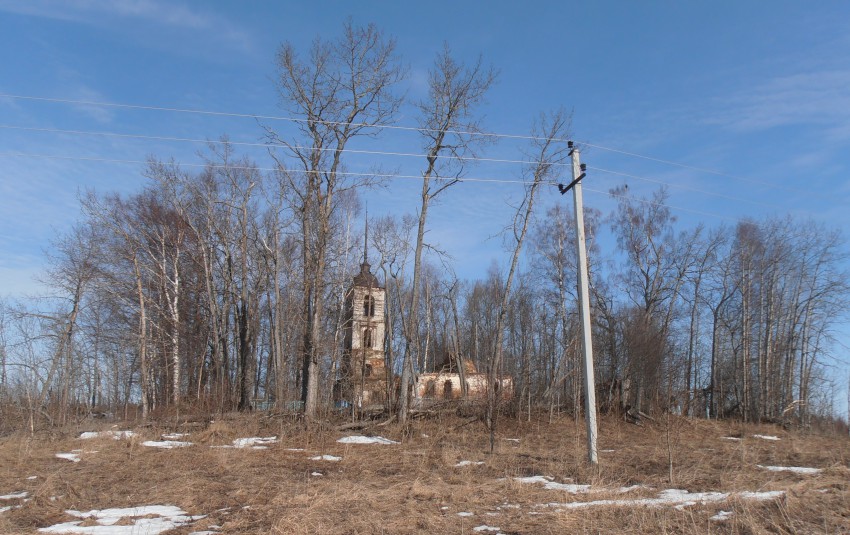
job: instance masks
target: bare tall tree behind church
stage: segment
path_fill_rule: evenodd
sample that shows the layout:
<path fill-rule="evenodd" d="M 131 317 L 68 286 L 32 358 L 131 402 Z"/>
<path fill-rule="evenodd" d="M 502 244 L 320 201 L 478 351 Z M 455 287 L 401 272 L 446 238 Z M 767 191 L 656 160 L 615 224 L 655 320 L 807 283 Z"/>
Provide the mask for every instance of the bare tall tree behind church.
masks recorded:
<path fill-rule="evenodd" d="M 376 135 L 381 126 L 393 120 L 401 100 L 392 90 L 404 74 L 396 57 L 394 41 L 386 38 L 375 26 L 356 27 L 350 21 L 345 24 L 342 37 L 332 42 L 316 39 L 307 55 L 301 57 L 290 42 L 281 46 L 277 58 L 279 76 L 277 84 L 283 107 L 299 119 L 296 135 L 288 136 L 271 133 L 274 140 L 286 146 L 288 159 L 277 158 L 281 179 L 288 182 L 292 209 L 299 218 L 304 271 L 302 309 L 305 321 L 302 346 L 303 368 L 302 395 L 307 418 L 315 418 L 318 401 L 319 357 L 317 352 L 323 315 L 324 284 L 332 217 L 341 191 L 368 182 L 368 178 L 352 179 L 344 173 L 343 159 L 348 142 L 358 136 Z"/>
<path fill-rule="evenodd" d="M 476 107 L 481 104 L 496 75 L 494 69 L 485 67 L 480 59 L 474 64 L 468 67 L 456 62 L 452 57 L 446 45 L 429 74 L 429 98 L 419 104 L 421 114 L 420 131 L 423 137 L 427 163 L 423 176 L 411 295 L 404 330 L 405 343 L 398 414 L 401 423 L 406 421 L 409 404 L 409 389 L 413 376 L 413 348 L 416 344 L 416 330 L 425 229 L 430 202 L 448 187 L 458 182 L 466 167 L 466 158 L 476 158 L 476 150 L 487 139 L 476 134 L 480 131 Z"/>

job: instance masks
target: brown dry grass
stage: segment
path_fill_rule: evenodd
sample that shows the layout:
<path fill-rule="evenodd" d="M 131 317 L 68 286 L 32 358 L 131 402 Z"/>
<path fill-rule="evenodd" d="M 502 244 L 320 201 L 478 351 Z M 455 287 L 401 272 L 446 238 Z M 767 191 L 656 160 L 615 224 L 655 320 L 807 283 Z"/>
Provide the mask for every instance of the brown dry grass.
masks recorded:
<path fill-rule="evenodd" d="M 111 423 L 93 423 L 38 435 L 17 434 L 0 439 L 0 495 L 27 490 L 32 500 L 5 500 L 1 505 L 23 505 L 0 515 L 0 533 L 35 533 L 37 528 L 72 519 L 63 511 L 159 504 L 176 505 L 193 515 L 209 515 L 204 519 L 169 533 L 184 534 L 219 524 L 222 533 L 472 533 L 472 528 L 486 523 L 510 533 L 850 533 L 850 441 L 845 437 L 792 433 L 774 427 L 672 419 L 674 485 L 668 483 L 668 452 L 664 423 L 640 427 L 607 418 L 601 421 L 599 447 L 601 451 L 599 470 L 585 464 L 583 425 L 568 418 L 557 422 L 503 420 L 496 454 L 488 455 L 488 435 L 481 424 L 447 415 L 415 421 L 405 437 L 400 428 L 380 428 L 381 436 L 403 441 L 402 445 L 342 445 L 335 441 L 344 434 L 327 425 L 307 432 L 299 421 L 261 414 L 226 416 L 182 426 L 163 421 L 138 429 L 139 436 L 126 440 L 77 440 L 81 431 L 110 429 Z M 540 506 L 547 503 L 657 496 L 658 491 L 672 487 L 692 491 L 786 491 L 783 499 L 763 502 L 737 499 L 685 508 L 612 506 L 564 511 Z M 623 495 L 603 491 L 589 495 L 574 495 L 516 482 L 513 476 L 552 475 L 559 482 L 589 483 L 601 489 L 639 484 L 651 487 Z M 193 447 L 165 451 L 141 446 L 143 440 L 158 439 L 162 433 L 189 430 Z M 229 444 L 234 438 L 275 435 L 282 440 L 266 450 L 215 449 L 208 446 Z M 757 469 L 757 464 L 824 468 L 817 476 Z M 81 463 L 54 458 L 55 453 L 83 449 Z M 734 517 L 722 523 L 708 520 L 719 510 L 735 511 Z M 341 462 L 311 461 L 310 456 L 329 453 L 343 457 Z M 751 437 L 755 433 L 780 436 L 776 443 Z M 485 464 L 456 468 L 460 460 L 481 461 Z M 721 440 L 725 436 L 744 437 L 741 441 Z M 459 512 L 475 513 L 472 517 L 457 516 Z"/>

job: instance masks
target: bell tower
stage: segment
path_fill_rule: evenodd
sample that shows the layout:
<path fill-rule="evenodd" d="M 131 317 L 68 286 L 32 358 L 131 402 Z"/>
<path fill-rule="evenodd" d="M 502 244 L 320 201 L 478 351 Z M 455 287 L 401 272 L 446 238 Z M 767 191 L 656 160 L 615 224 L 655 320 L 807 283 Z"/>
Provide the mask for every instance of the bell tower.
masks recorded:
<path fill-rule="evenodd" d="M 342 399 L 360 410 L 383 409 L 387 395 L 387 371 L 385 359 L 385 290 L 371 270 L 368 260 L 368 225 L 365 232 L 363 259 L 360 269 L 346 295 L 345 310 L 344 346 L 342 368 Z"/>

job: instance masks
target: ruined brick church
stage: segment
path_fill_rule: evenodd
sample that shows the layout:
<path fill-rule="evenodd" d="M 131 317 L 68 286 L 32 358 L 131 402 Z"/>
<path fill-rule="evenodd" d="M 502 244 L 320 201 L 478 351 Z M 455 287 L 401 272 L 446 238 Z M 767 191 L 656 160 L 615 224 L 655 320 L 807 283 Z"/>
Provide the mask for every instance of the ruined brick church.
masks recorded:
<path fill-rule="evenodd" d="M 342 375 L 335 388 L 335 403 L 341 407 L 353 407 L 360 411 L 370 411 L 383 410 L 391 396 L 397 395 L 398 380 L 392 372 L 386 356 L 386 290 L 371 270 L 365 240 L 363 261 L 346 294 L 344 313 L 344 346 L 340 370 Z M 417 374 L 412 391 L 412 406 L 421 407 L 443 400 L 486 398 L 488 382 L 486 374 L 477 372 L 471 360 L 459 358 L 455 355 L 446 355 L 444 361 L 434 372 Z M 503 377 L 494 386 L 495 391 L 504 399 L 511 398 L 513 384 L 510 377 Z"/>

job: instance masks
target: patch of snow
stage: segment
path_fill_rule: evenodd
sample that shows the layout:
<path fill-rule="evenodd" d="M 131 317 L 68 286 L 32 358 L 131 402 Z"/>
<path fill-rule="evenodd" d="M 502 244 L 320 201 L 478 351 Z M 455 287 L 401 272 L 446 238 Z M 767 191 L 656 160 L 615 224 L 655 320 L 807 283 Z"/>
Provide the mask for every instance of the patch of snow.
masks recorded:
<path fill-rule="evenodd" d="M 458 462 L 455 466 L 456 467 L 462 467 L 476 465 L 481 465 L 485 464 L 484 462 L 480 461 L 475 462 L 466 460 L 463 460 Z"/>
<path fill-rule="evenodd" d="M 137 434 L 133 431 L 129 430 L 125 430 L 123 431 L 114 431 L 92 432 L 84 432 L 78 437 L 81 439 L 92 439 L 102 437 L 110 437 L 115 440 L 126 439 L 134 436 Z"/>
<path fill-rule="evenodd" d="M 378 436 L 374 437 L 371 437 L 356 435 L 343 437 L 336 441 L 339 443 L 350 444 L 381 444 L 385 445 L 394 444 L 398 444 L 398 442 Z"/>
<path fill-rule="evenodd" d="M 233 447 L 239 449 L 245 448 L 260 449 L 268 449 L 267 445 L 277 442 L 277 437 L 273 436 L 271 437 L 258 437 L 238 438 L 233 441 Z"/>
<path fill-rule="evenodd" d="M 473 531 L 478 532 L 498 532 L 502 530 L 498 527 L 493 527 L 486 525 L 483 525 L 473 528 Z"/>
<path fill-rule="evenodd" d="M 781 439 L 780 438 L 776 436 L 766 435 L 754 434 L 753 436 L 754 438 L 758 438 L 764 440 L 774 441 L 778 441 Z"/>
<path fill-rule="evenodd" d="M 146 441 L 142 442 L 142 446 L 151 447 L 166 449 L 170 449 L 182 447 L 187 447 L 193 445 L 193 443 L 181 441 L 166 440 L 164 441 Z"/>
<path fill-rule="evenodd" d="M 202 531 L 194 531 L 189 533 L 189 535 L 214 535 L 219 533 L 221 532 L 209 530 L 204 530 Z"/>
<path fill-rule="evenodd" d="M 167 434 L 162 434 L 161 437 L 164 440 L 178 440 L 185 437 L 189 435 L 189 433 L 165 433 Z"/>
<path fill-rule="evenodd" d="M 4 513 L 12 509 L 12 506 L 2 506 L 4 507 L 0 507 L 0 514 Z"/>
<path fill-rule="evenodd" d="M 760 501 L 765 501 L 777 499 L 785 495 L 785 491 L 770 491 L 754 492 L 744 491 L 736 494 L 739 498 Z"/>
<path fill-rule="evenodd" d="M 321 455 L 319 456 L 311 457 L 310 460 L 321 461 L 328 461 L 335 462 L 343 460 L 341 459 L 343 458 L 331 455 Z"/>
<path fill-rule="evenodd" d="M 685 490 L 675 489 L 668 489 L 659 493 L 658 497 L 654 498 L 607 500 L 598 500 L 586 502 L 552 503 L 542 505 L 542 507 L 552 507 L 560 510 L 567 509 L 579 509 L 603 506 L 647 506 L 651 507 L 668 506 L 673 506 L 678 509 L 698 504 L 703 504 L 724 501 L 731 497 L 762 501 L 776 499 L 784 495 L 784 491 L 727 493 L 717 492 L 705 492 L 691 493 Z"/>
<path fill-rule="evenodd" d="M 636 484 L 637 485 L 633 485 L 626 487 L 621 487 L 616 491 L 619 493 L 627 493 L 632 491 L 646 488 L 650 488 L 644 485 Z"/>
<path fill-rule="evenodd" d="M 817 468 L 803 467 L 769 466 L 757 465 L 757 467 L 765 470 L 777 472 L 784 471 L 796 473 L 809 475 L 816 474 L 822 472 L 822 469 Z"/>
<path fill-rule="evenodd" d="M 305 451 L 305 449 L 303 448 L 286 448 L 286 451 L 301 452 Z"/>
<path fill-rule="evenodd" d="M 8 494 L 6 495 L 0 495 L 0 500 L 9 500 L 25 498 L 29 495 L 27 491 L 23 491 L 21 492 Z"/>
<path fill-rule="evenodd" d="M 617 450 L 611 449 L 604 449 L 599 451 L 602 453 L 612 453 L 616 451 Z"/>
<path fill-rule="evenodd" d="M 34 480 L 38 478 L 38 476 L 30 476 L 25 479 L 29 480 Z"/>
<path fill-rule="evenodd" d="M 737 437 L 725 436 L 720 438 L 723 440 L 734 441 L 741 441 L 742 439 Z"/>
<path fill-rule="evenodd" d="M 69 533 L 99 535 L 134 535 L 139 534 L 154 535 L 177 528 L 203 518 L 203 516 L 191 516 L 177 506 L 155 505 L 127 508 L 116 508 L 83 512 L 72 510 L 65 510 L 66 514 L 84 519 L 94 519 L 97 525 L 81 526 L 82 521 L 74 521 L 62 523 L 39 529 L 40 532 L 51 533 Z M 125 519 L 133 519 L 133 525 L 115 525 Z"/>
<path fill-rule="evenodd" d="M 324 474 L 323 474 L 319 472 L 312 472 L 310 475 L 314 477 L 323 477 Z"/>
<path fill-rule="evenodd" d="M 542 483 L 545 489 L 550 490 L 558 490 L 573 494 L 590 492 L 591 486 L 589 485 L 568 484 L 564 483 L 557 483 L 546 477 L 542 476 L 532 476 L 530 477 L 518 477 L 514 479 L 523 484 Z"/>
<path fill-rule="evenodd" d="M 726 511 L 722 510 L 717 513 L 709 518 L 709 520 L 714 521 L 725 521 L 731 518 L 735 514 L 731 511 Z"/>
<path fill-rule="evenodd" d="M 80 457 L 78 453 L 58 453 L 54 456 L 61 459 L 63 459 L 74 462 L 80 462 Z"/>
<path fill-rule="evenodd" d="M 518 443 L 520 442 L 520 439 L 518 438 L 503 438 L 503 440 Z"/>
<path fill-rule="evenodd" d="M 457 516 L 464 517 L 469 517 L 474 516 L 474 514 L 470 512 L 459 512 L 458 511 Z"/>

